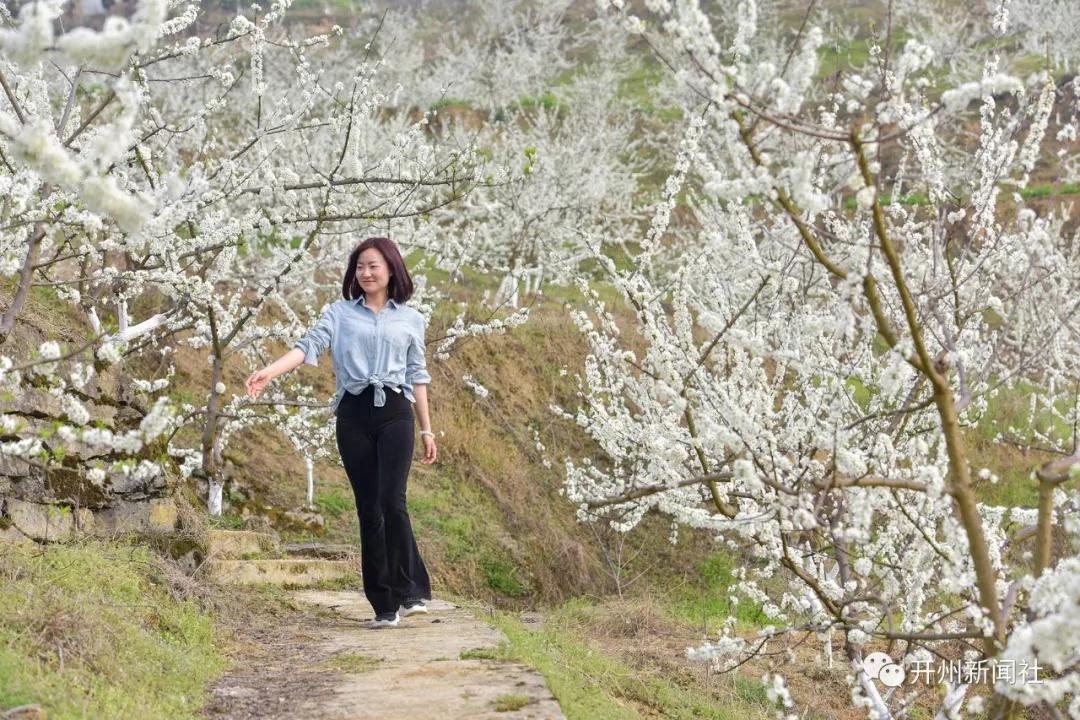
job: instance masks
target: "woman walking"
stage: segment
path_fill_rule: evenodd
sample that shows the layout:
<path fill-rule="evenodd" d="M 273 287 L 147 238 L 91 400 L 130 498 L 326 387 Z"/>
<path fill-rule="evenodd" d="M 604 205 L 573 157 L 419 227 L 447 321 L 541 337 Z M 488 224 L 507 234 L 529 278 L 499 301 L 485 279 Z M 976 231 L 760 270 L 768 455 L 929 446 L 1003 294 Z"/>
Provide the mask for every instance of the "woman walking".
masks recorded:
<path fill-rule="evenodd" d="M 424 447 L 421 463 L 430 464 L 436 461 L 437 451 L 429 415 L 427 387 L 431 379 L 425 361 L 425 318 L 406 304 L 415 289 L 396 244 L 386 237 L 364 239 L 350 254 L 342 285 L 343 299 L 329 305 L 317 323 L 284 356 L 246 378 L 248 394 L 255 399 L 270 380 L 305 363 L 317 366 L 319 356 L 330 346 L 337 386 L 332 405 L 336 418 L 336 443 L 354 494 L 360 524 L 362 577 L 365 595 L 376 613 L 372 628 L 397 626 L 399 617 L 428 612 L 423 600 L 431 598 L 430 580 L 413 535 L 406 504 L 406 487 L 414 445 L 414 403 Z"/>

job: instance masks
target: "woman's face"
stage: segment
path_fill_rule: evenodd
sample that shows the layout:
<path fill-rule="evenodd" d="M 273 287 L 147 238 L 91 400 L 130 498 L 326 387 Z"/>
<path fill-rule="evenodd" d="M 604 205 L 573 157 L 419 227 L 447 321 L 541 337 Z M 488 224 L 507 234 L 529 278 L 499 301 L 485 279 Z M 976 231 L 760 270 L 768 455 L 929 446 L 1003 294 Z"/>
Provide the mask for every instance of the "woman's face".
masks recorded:
<path fill-rule="evenodd" d="M 378 293 L 387 288 L 391 276 L 389 268 L 380 251 L 375 248 L 368 248 L 361 253 L 358 259 L 355 276 L 365 294 Z"/>

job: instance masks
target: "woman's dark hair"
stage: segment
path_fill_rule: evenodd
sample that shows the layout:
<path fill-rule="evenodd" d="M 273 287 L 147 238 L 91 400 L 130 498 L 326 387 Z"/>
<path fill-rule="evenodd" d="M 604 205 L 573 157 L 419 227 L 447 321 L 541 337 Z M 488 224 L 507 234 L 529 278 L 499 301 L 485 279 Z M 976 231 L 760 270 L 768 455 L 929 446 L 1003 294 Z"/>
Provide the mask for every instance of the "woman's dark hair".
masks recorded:
<path fill-rule="evenodd" d="M 343 280 L 342 290 L 343 298 L 347 300 L 355 300 L 365 293 L 355 276 L 360 254 L 370 248 L 375 248 L 380 252 L 389 267 L 390 277 L 387 289 L 388 297 L 400 304 L 408 301 L 414 293 L 414 286 L 399 250 L 393 241 L 385 237 L 369 237 L 359 243 L 349 256 L 348 263 Z"/>

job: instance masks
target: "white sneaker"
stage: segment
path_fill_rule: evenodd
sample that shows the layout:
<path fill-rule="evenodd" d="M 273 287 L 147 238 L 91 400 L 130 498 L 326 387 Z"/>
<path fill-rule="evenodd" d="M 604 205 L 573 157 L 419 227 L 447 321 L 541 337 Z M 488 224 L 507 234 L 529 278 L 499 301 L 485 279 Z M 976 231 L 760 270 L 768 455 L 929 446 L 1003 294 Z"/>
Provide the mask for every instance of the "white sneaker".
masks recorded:
<path fill-rule="evenodd" d="M 399 612 L 402 617 L 408 617 L 417 614 L 427 614 L 429 611 L 427 607 L 422 600 L 410 600 L 399 608 Z"/>
<path fill-rule="evenodd" d="M 399 623 L 399 616 L 397 612 L 389 613 L 378 614 L 371 622 L 370 627 L 374 629 L 390 627 L 396 627 Z"/>

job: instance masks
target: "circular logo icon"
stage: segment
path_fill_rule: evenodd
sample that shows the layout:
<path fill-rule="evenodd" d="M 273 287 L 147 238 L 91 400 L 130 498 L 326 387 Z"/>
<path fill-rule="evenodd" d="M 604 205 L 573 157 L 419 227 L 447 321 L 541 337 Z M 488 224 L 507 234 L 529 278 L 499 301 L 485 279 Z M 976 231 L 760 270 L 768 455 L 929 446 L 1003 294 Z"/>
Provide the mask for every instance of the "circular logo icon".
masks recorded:
<path fill-rule="evenodd" d="M 906 676 L 905 670 L 899 664 L 887 664 L 879 670 L 879 679 L 885 687 L 895 688 L 902 685 Z"/>
<path fill-rule="evenodd" d="M 863 668 L 869 678 L 874 679 L 879 679 L 881 669 L 888 665 L 894 665 L 893 660 L 886 654 L 882 652 L 872 652 L 867 656 L 863 662 Z"/>

